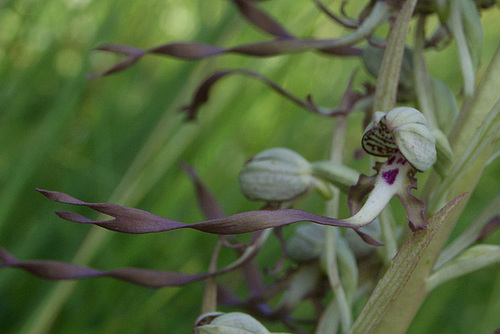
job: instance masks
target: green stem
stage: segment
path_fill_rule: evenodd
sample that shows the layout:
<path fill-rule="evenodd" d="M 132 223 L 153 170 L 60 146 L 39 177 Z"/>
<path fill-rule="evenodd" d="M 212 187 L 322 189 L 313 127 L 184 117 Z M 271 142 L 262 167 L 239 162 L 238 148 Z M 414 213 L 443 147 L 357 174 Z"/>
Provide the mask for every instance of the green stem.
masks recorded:
<path fill-rule="evenodd" d="M 356 30 L 352 33 L 348 35 L 342 37 L 338 39 L 338 45 L 351 45 L 361 40 L 367 36 L 371 35 L 379 26 L 387 20 L 390 15 L 392 9 L 387 2 L 383 1 L 377 1 L 369 15 Z"/>
<path fill-rule="evenodd" d="M 400 73 L 403 57 L 405 44 L 414 8 L 418 0 L 409 0 L 404 3 L 402 8 L 397 17 L 396 21 L 387 41 L 387 44 L 376 85 L 375 98 L 373 108 L 373 112 L 380 111 L 387 112 L 394 108 L 396 101 L 397 91 Z"/>
<path fill-rule="evenodd" d="M 425 26 L 426 16 L 419 16 L 415 30 L 414 57 L 414 76 L 415 92 L 417 97 L 419 109 L 425 116 L 429 123 L 430 128 L 437 128 L 437 123 L 435 115 L 435 108 L 433 102 L 431 89 L 432 89 L 430 77 L 427 70 L 424 55 L 425 31 Z"/>
<path fill-rule="evenodd" d="M 312 163 L 313 175 L 319 178 L 327 181 L 331 183 L 347 194 L 349 187 L 355 185 L 359 177 L 359 172 L 352 168 L 340 164 L 334 163 L 331 161 L 320 161 Z"/>
<path fill-rule="evenodd" d="M 351 326 L 352 318 L 351 309 L 341 282 L 338 270 L 336 246 L 336 235 L 338 232 L 336 228 L 332 227 L 326 229 L 326 245 L 325 249 L 326 253 L 327 271 L 329 282 L 335 295 L 343 331 L 345 334 Z M 347 123 L 347 116 L 338 116 L 336 120 L 332 143 L 330 158 L 331 163 L 342 164 L 345 142 Z M 340 192 L 338 188 L 332 187 L 333 198 L 327 202 L 326 212 L 327 216 L 334 217 L 338 217 L 339 200 Z"/>
<path fill-rule="evenodd" d="M 398 16 L 387 42 L 387 46 L 384 54 L 376 85 L 375 99 L 373 105 L 373 113 L 377 111 L 387 112 L 394 108 L 396 103 L 397 91 L 404 52 L 404 49 L 413 11 L 417 1 L 413 0 L 405 2 Z M 396 252 L 397 247 L 395 239 L 394 231 L 388 218 L 388 212 L 384 211 L 380 217 L 385 246 L 385 259 L 391 259 Z"/>
<path fill-rule="evenodd" d="M 386 206 L 379 217 L 383 241 L 384 244 L 383 251 L 384 256 L 383 259 L 385 265 L 389 265 L 394 256 L 396 255 L 397 251 L 396 233 L 395 229 L 394 218 L 392 214 L 390 206 Z"/>
<path fill-rule="evenodd" d="M 330 285 L 335 295 L 335 299 L 337 303 L 341 321 L 342 327 L 344 334 L 351 327 L 352 321 L 351 307 L 350 306 L 340 278 L 338 270 L 336 246 L 335 239 L 337 238 L 336 234 L 338 233 L 337 228 L 326 228 L 326 252 L 327 272 Z M 338 200 L 338 196 L 334 196 L 334 199 Z M 338 189 L 334 193 L 338 195 Z"/>

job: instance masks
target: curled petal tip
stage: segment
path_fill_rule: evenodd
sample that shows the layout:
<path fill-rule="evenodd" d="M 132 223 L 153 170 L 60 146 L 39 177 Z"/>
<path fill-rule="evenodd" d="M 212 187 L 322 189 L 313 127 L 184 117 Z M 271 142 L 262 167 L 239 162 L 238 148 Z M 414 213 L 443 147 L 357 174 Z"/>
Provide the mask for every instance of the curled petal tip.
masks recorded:
<path fill-rule="evenodd" d="M 384 246 L 384 244 L 379 242 L 368 234 L 360 231 L 359 229 L 354 229 L 354 230 L 362 239 L 364 241 L 368 244 L 375 246 Z"/>
<path fill-rule="evenodd" d="M 423 225 L 415 225 L 410 221 L 409 221 L 408 225 L 410 229 L 414 232 L 421 230 L 426 230 L 427 228 L 427 224 L 424 220 L 425 224 Z"/>

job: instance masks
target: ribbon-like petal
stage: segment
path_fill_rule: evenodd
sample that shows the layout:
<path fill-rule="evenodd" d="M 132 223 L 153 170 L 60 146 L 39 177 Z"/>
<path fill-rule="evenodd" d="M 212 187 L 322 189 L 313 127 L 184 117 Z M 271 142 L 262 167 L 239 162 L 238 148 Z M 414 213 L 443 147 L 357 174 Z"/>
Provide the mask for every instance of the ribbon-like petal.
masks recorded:
<path fill-rule="evenodd" d="M 324 225 L 353 228 L 368 243 L 379 246 L 381 244 L 369 236 L 357 230 L 359 228 L 369 223 L 359 225 L 347 220 L 336 219 L 318 215 L 297 209 L 266 210 L 245 212 L 226 217 L 219 218 L 191 224 L 187 224 L 162 217 L 143 210 L 107 203 L 87 203 L 60 192 L 36 189 L 48 198 L 57 202 L 87 207 L 99 212 L 112 216 L 115 219 L 96 221 L 92 220 L 75 213 L 66 211 L 57 211 L 56 214 L 63 219 L 74 222 L 88 224 L 94 224 L 107 229 L 124 233 L 139 234 L 160 232 L 186 228 L 192 228 L 203 232 L 221 235 L 239 234 L 253 232 L 269 228 L 283 226 L 294 223 L 308 221 Z"/>

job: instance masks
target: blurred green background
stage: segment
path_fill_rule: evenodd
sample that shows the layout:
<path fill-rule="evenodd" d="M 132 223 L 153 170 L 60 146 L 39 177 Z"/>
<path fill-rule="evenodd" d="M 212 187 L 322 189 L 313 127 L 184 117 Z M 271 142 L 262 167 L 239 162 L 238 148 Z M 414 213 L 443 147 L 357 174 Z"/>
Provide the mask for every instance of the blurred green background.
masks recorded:
<path fill-rule="evenodd" d="M 149 56 L 124 73 L 88 81 L 86 74 L 106 69 L 121 58 L 107 54 L 92 53 L 92 49 L 104 43 L 119 43 L 145 48 L 173 41 L 198 41 L 220 46 L 228 46 L 269 38 L 240 18 L 234 7 L 225 0 L 116 1 L 76 0 L 17 0 L 0 3 L 0 244 L 20 259 L 52 259 L 90 265 L 102 270 L 130 266 L 196 273 L 206 271 L 216 237 L 193 231 L 177 231 L 166 234 L 130 236 L 62 221 L 53 214 L 53 210 L 66 210 L 67 206 L 51 202 L 34 191 L 35 187 L 66 192 L 80 199 L 96 202 L 110 202 L 137 207 L 180 221 L 193 222 L 203 219 L 194 199 L 193 186 L 177 165 L 181 159 L 196 167 L 201 177 L 217 196 L 228 214 L 258 208 L 259 204 L 248 202 L 238 190 L 237 174 L 246 158 L 270 147 L 281 146 L 292 148 L 311 161 L 325 159 L 328 153 L 333 121 L 303 111 L 254 80 L 236 76 L 224 79 L 213 91 L 213 99 L 203 108 L 196 122 L 186 123 L 178 109 L 189 101 L 198 83 L 217 69 L 244 68 L 259 71 L 302 98 L 311 92 L 319 105 L 335 106 L 353 69 L 360 68 L 359 60 L 333 58 L 311 52 L 265 59 L 250 59 L 233 55 L 192 62 Z M 184 288 L 149 289 L 106 278 L 61 283 L 42 280 L 19 270 L 3 269 L 0 273 L 0 333 L 189 333 L 199 312 L 203 285 L 197 282 Z M 410 333 L 489 333 L 500 324 L 500 269 L 496 266 L 452 281 L 435 290 L 422 308 L 410 329 Z M 345 33 L 316 10 L 310 1 L 270 1 L 261 4 L 298 36 L 335 37 Z M 500 164 L 496 161 L 488 169 L 457 229 L 462 230 L 498 192 Z M 460 79 L 455 47 L 451 45 L 444 52 L 429 52 L 430 71 L 458 92 Z M 481 74 L 500 41 L 500 12 L 494 9 L 483 14 L 485 32 Z M 348 158 L 358 146 L 361 115 L 355 113 L 349 135 Z M 322 205 L 317 195 L 300 204 L 305 209 L 320 212 Z M 259 261 L 271 263 L 278 250 L 273 245 Z M 371 173 L 366 160 L 351 163 L 365 173 Z M 361 69 L 356 79 L 357 86 L 371 78 Z M 91 218 L 97 217 L 86 209 L 75 209 Z M 500 242 L 498 234 L 491 237 L 490 242 Z M 340 214 L 349 214 L 345 206 Z"/>

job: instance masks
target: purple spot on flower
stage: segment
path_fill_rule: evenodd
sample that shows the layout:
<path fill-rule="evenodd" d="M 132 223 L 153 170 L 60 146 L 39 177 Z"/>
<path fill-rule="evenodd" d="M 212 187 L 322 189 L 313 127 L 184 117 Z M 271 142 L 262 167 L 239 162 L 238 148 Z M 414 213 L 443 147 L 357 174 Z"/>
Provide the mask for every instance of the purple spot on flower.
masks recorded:
<path fill-rule="evenodd" d="M 394 154 L 387 162 L 387 165 L 391 165 L 394 161 L 396 157 Z"/>
<path fill-rule="evenodd" d="M 399 170 L 397 167 L 396 169 L 392 169 L 384 172 L 383 171 L 382 176 L 386 182 L 390 185 L 391 185 L 394 183 L 399 171 Z"/>

